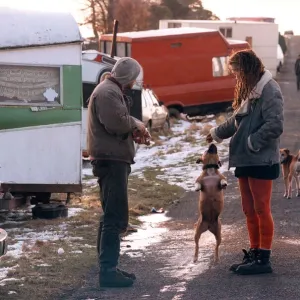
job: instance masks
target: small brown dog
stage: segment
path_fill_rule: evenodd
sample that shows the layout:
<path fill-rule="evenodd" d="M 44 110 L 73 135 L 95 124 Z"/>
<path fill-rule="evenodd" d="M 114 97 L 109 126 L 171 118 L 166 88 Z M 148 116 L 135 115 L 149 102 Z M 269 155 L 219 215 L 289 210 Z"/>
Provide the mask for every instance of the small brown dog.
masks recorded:
<path fill-rule="evenodd" d="M 290 154 L 290 150 L 286 148 L 282 149 L 280 149 L 280 158 L 282 167 L 282 171 L 284 179 L 285 189 L 284 197 L 290 199 L 291 199 L 292 195 L 292 184 L 293 178 L 295 178 L 296 184 L 297 194 L 296 192 L 296 197 L 300 197 L 300 187 L 299 183 L 300 167 L 300 149 L 296 156 L 292 154 Z"/>
<path fill-rule="evenodd" d="M 218 170 L 221 164 L 218 157 L 217 147 L 213 144 L 211 144 L 206 152 L 197 161 L 197 163 L 203 163 L 203 171 L 196 181 L 196 191 L 200 191 L 199 202 L 199 217 L 197 222 L 195 225 L 196 229 L 194 238 L 196 243 L 194 258 L 194 262 L 198 261 L 199 247 L 199 241 L 202 233 L 208 230 L 215 235 L 216 240 L 215 255 L 215 262 L 219 262 L 219 247 L 221 243 L 221 222 L 219 218 L 224 206 L 224 196 L 223 189 L 225 189 L 227 185 L 226 179 Z"/>

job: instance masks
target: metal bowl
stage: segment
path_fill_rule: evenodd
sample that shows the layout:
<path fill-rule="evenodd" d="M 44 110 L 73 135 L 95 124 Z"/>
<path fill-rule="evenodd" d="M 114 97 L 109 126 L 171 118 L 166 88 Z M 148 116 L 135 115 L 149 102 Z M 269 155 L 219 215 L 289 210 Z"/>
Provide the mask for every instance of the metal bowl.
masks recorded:
<path fill-rule="evenodd" d="M 6 254 L 7 250 L 7 232 L 3 229 L 0 228 L 0 257 Z"/>

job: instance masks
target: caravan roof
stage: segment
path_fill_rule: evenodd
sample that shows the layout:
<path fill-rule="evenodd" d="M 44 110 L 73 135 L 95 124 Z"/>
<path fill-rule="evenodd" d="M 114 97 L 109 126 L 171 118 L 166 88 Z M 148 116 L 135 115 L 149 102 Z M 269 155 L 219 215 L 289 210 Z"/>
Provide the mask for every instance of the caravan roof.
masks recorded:
<path fill-rule="evenodd" d="M 42 46 L 54 44 L 63 44 L 75 42 L 81 42 L 82 40 L 78 25 L 72 15 L 68 13 L 46 12 L 15 9 L 4 7 L 0 7 L 0 28 L 2 28 L 0 35 L 0 49 L 29 47 L 34 46 Z"/>

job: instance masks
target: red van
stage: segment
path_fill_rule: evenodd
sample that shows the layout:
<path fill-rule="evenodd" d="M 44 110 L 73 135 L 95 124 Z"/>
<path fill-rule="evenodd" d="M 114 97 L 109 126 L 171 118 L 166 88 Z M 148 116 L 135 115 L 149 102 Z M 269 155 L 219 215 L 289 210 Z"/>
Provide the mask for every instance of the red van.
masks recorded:
<path fill-rule="evenodd" d="M 229 56 L 233 50 L 249 48 L 247 41 L 236 41 L 228 40 L 217 30 L 186 27 L 181 28 L 175 28 L 125 33 L 118 33 L 116 49 L 116 56 L 122 57 L 128 56 L 135 58 L 142 66 L 144 70 L 144 84 L 150 86 L 154 91 L 158 97 L 169 109 L 171 114 L 175 115 L 181 112 L 191 115 L 204 114 L 221 109 L 229 104 L 233 98 L 235 80 L 228 72 L 226 65 Z M 101 51 L 105 53 L 110 53 L 112 42 L 112 35 L 102 35 L 100 39 Z"/>

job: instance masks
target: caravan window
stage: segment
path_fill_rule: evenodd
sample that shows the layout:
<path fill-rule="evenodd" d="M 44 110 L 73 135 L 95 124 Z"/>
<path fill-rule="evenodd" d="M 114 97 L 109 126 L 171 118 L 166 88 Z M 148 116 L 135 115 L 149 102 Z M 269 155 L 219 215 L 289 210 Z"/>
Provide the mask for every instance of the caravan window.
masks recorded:
<path fill-rule="evenodd" d="M 227 67 L 228 60 L 228 56 L 226 57 L 214 57 L 212 60 L 212 66 L 213 76 L 215 77 L 228 76 L 229 74 L 228 65 Z"/>
<path fill-rule="evenodd" d="M 18 65 L 0 65 L 0 103 L 3 105 L 13 105 L 36 106 L 57 106 L 62 104 L 61 87 L 61 67 L 55 67 L 30 66 Z"/>

